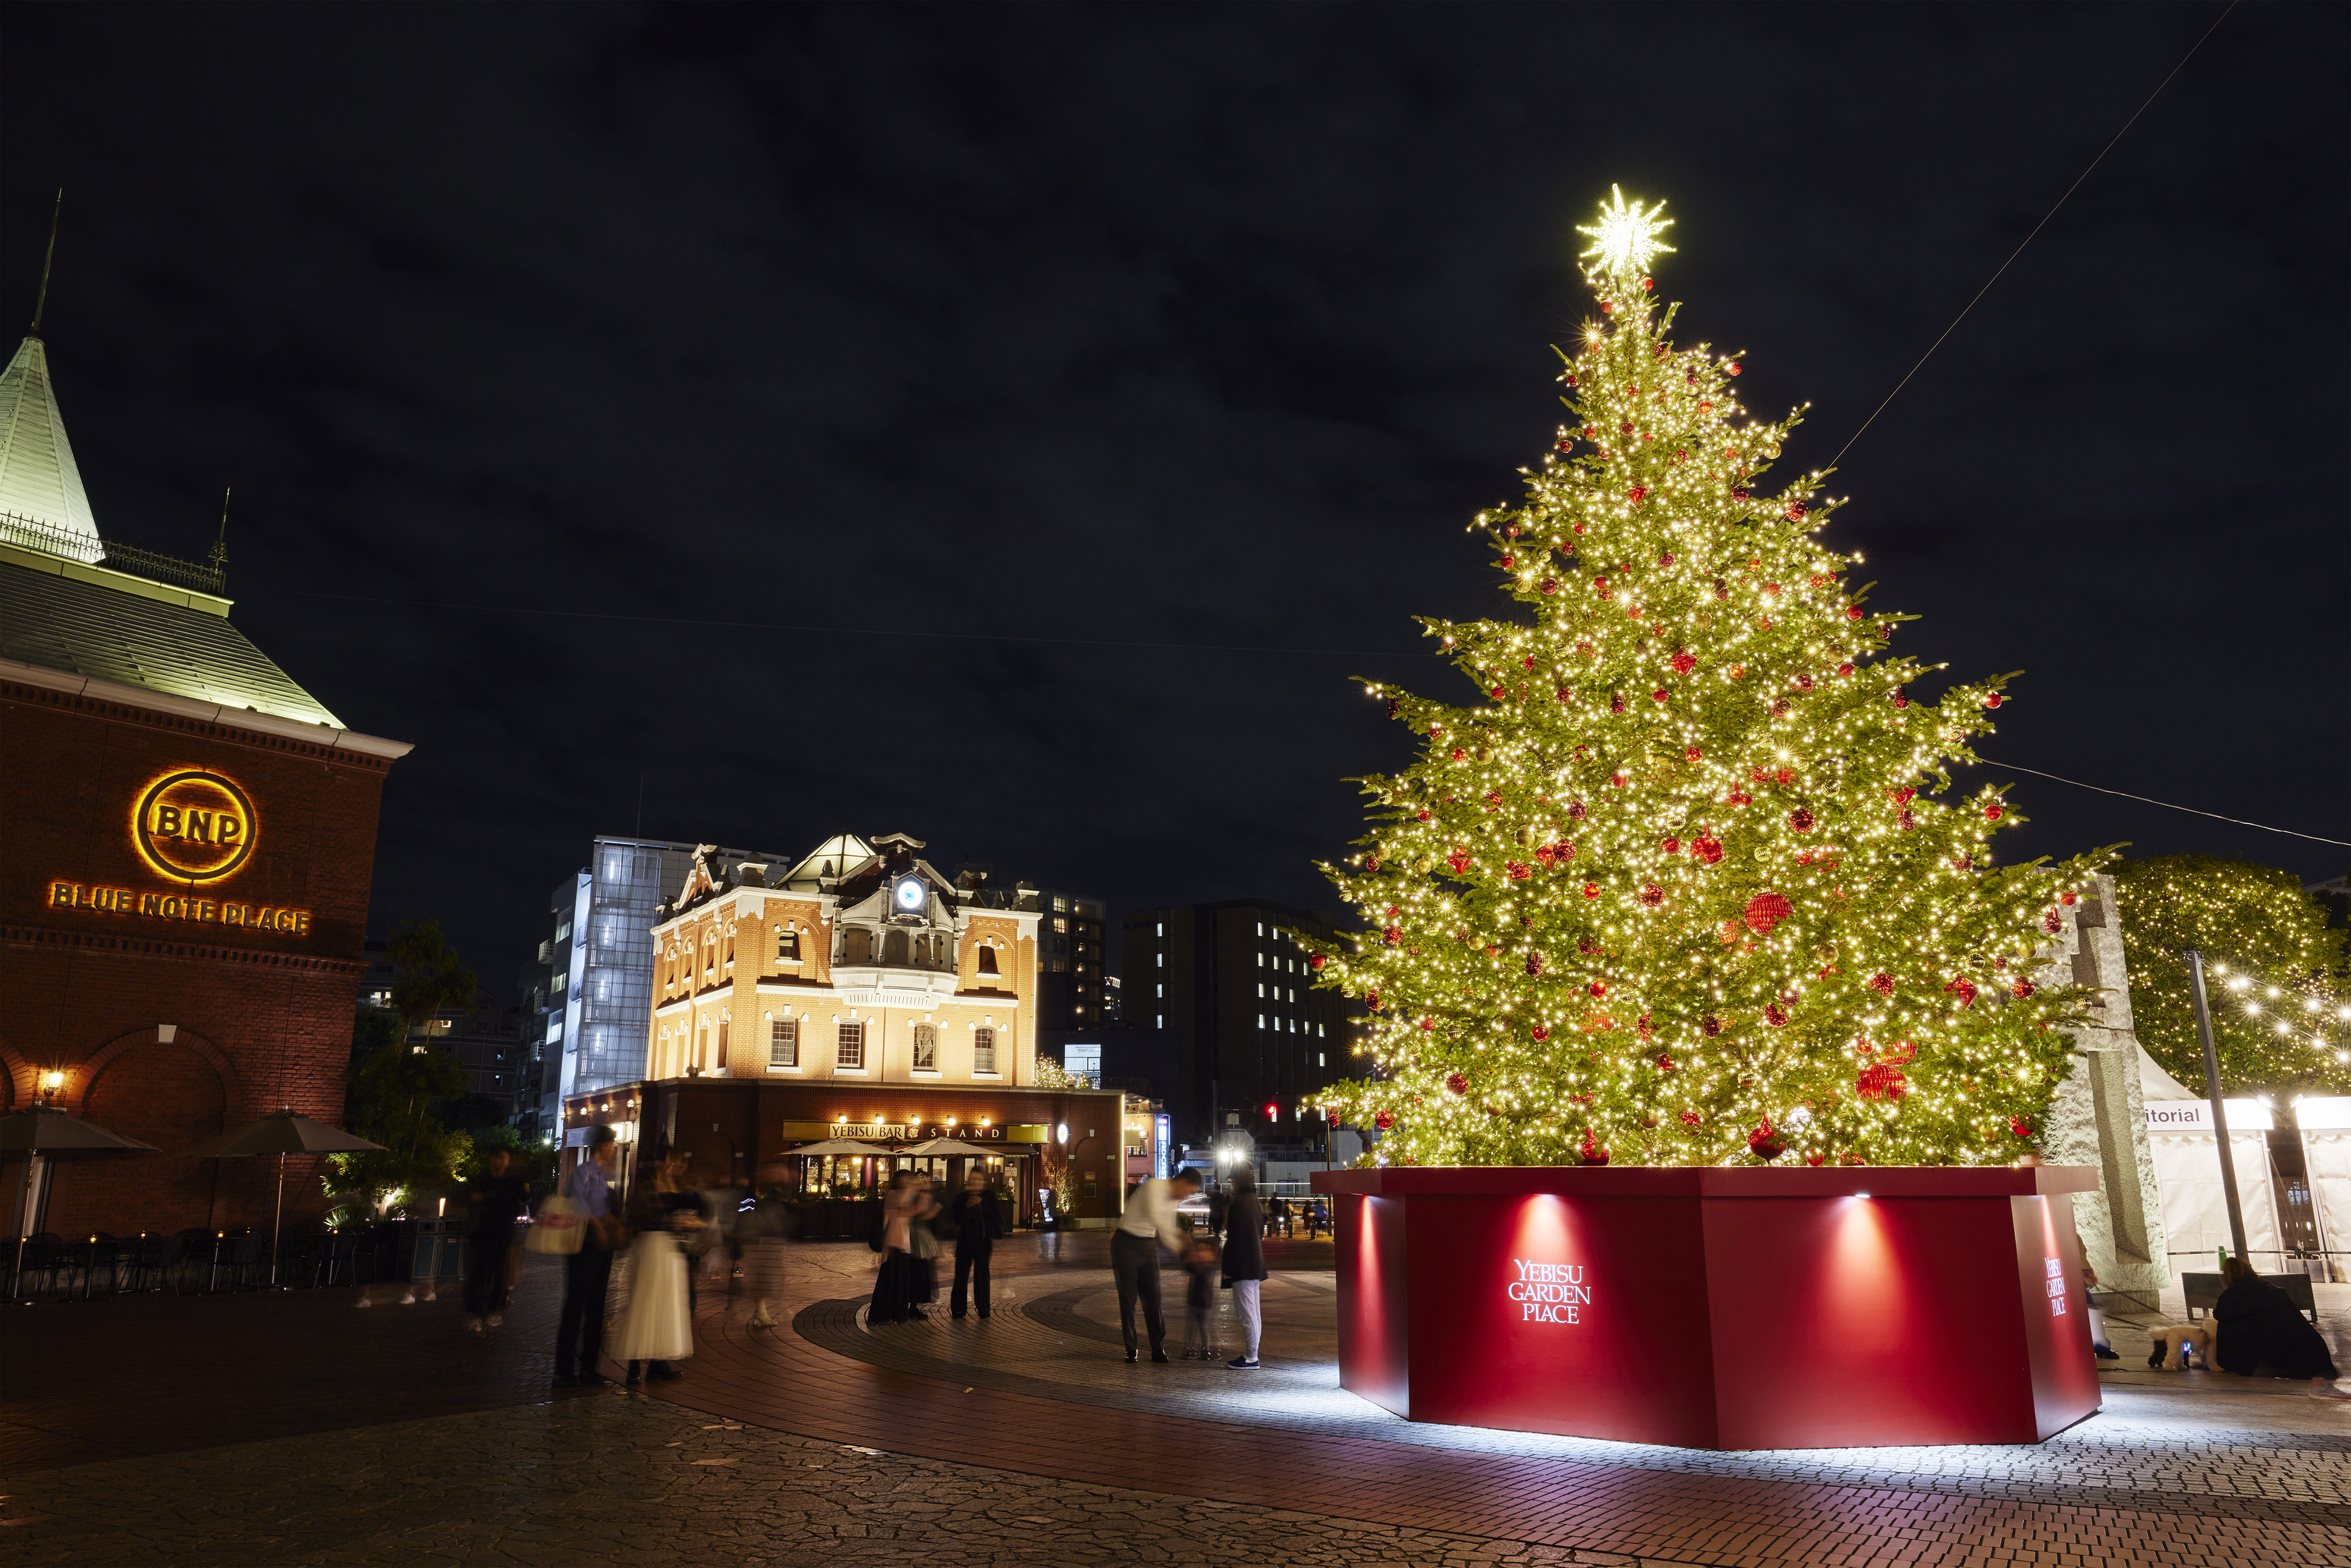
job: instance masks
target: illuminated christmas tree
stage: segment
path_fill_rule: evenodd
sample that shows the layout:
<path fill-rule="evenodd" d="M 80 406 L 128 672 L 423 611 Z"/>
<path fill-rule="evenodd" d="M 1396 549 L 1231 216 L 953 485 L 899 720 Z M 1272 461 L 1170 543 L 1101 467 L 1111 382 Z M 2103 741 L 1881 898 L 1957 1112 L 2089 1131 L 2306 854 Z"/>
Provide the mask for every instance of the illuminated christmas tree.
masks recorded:
<path fill-rule="evenodd" d="M 1382 1129 L 1381 1158 L 1420 1164 L 1708 1164 L 1791 1156 L 1814 1163 L 2003 1163 L 2029 1148 L 2064 1069 L 2073 988 L 2037 988 L 2026 976 L 2095 863 L 1994 867 L 1987 841 L 2021 820 L 1993 788 L 1955 796 L 1948 771 L 2001 703 L 2005 675 L 1951 687 L 1935 703 L 1907 695 L 1930 670 L 1888 650 L 1900 616 L 1872 609 L 1846 576 L 1860 556 L 1830 552 L 1813 538 L 1837 507 L 1816 500 L 1823 472 L 1769 493 L 1761 480 L 1797 420 L 1755 423 L 1732 396 L 1739 360 L 1670 338 L 1675 311 L 1654 304 L 1647 270 L 1669 220 L 1619 193 L 1585 235 L 1600 315 L 1563 362 L 1569 418 L 1516 507 L 1479 515 L 1514 612 L 1479 622 L 1424 622 L 1479 695 L 1459 706 L 1373 684 L 1369 691 L 1419 737 L 1420 759 L 1399 774 L 1365 779 L 1374 827 L 1332 877 L 1369 931 L 1316 953 L 1319 982 L 1365 1000 L 1374 1077 L 1326 1092 L 1323 1107 L 1345 1123 Z"/>

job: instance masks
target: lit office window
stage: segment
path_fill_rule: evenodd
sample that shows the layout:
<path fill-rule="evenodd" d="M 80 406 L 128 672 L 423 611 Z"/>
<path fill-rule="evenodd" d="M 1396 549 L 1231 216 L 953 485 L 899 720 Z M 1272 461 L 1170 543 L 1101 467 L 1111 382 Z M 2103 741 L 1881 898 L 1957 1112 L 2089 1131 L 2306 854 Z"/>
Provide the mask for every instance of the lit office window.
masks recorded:
<path fill-rule="evenodd" d="M 981 1027 L 974 1030 L 974 1072 L 997 1072 L 995 1032 L 992 1028 Z"/>
<path fill-rule="evenodd" d="M 798 1065 L 798 1020 L 781 1019 L 770 1022 L 770 1067 L 776 1069 L 796 1069 Z"/>
<path fill-rule="evenodd" d="M 861 1022 L 843 1022 L 838 1025 L 837 1067 L 846 1069 L 862 1069 L 863 1065 L 864 1025 Z"/>

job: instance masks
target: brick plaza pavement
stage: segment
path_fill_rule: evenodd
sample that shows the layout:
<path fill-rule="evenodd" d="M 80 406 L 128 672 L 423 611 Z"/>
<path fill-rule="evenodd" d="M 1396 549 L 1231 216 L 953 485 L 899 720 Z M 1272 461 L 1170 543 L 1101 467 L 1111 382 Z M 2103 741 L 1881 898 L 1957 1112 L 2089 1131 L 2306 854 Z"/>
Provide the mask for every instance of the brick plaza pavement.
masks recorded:
<path fill-rule="evenodd" d="M 136 1552 L 175 1562 L 998 1563 L 2351 1563 L 2351 1415 L 2303 1399 L 2297 1386 L 2204 1375 L 2108 1372 L 2105 1413 L 2038 1447 L 1714 1454 L 1406 1424 L 1335 1388 L 1328 1245 L 1283 1247 L 1268 1295 L 1267 1370 L 1247 1375 L 1205 1362 L 1125 1365 L 1098 1235 L 1008 1241 L 992 1320 L 865 1328 L 858 1312 L 872 1260 L 855 1245 L 771 1249 L 778 1329 L 750 1330 L 747 1295 L 705 1294 L 697 1354 L 658 1398 L 548 1388 L 552 1270 L 534 1270 L 503 1332 L 462 1335 L 453 1302 L 350 1312 L 351 1293 L 178 1301 L 151 1299 L 27 1311 L 7 1321 L 0 1406 L 0 1561 L 115 1563 Z"/>

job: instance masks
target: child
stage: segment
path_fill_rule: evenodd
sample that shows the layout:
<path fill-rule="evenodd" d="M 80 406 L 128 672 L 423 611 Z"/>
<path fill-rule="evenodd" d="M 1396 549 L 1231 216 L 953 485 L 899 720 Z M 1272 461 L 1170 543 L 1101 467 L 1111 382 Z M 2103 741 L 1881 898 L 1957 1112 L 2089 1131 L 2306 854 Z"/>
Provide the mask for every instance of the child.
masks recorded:
<path fill-rule="evenodd" d="M 1212 1317 L 1218 1259 L 1216 1248 L 1207 1239 L 1198 1239 L 1192 1242 L 1184 1262 L 1188 1277 L 1187 1298 L 1188 1338 L 1183 1357 L 1212 1362 L 1217 1356 Z"/>

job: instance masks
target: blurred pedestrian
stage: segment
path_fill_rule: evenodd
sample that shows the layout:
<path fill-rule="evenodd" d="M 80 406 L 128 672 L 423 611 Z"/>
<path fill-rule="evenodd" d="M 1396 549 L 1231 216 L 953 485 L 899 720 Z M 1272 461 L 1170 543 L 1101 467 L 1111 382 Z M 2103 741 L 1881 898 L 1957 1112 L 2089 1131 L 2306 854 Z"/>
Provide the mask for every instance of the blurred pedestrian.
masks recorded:
<path fill-rule="evenodd" d="M 747 1266 L 748 1287 L 756 1303 L 748 1325 L 757 1329 L 772 1328 L 777 1322 L 770 1308 L 777 1263 L 777 1244 L 796 1233 L 797 1213 L 789 1186 L 793 1173 L 780 1162 L 760 1168 L 755 1199 L 737 1219 L 735 1228 Z"/>
<path fill-rule="evenodd" d="M 1228 1215 L 1228 1234 L 1222 1256 L 1222 1284 L 1232 1290 L 1244 1343 L 1243 1355 L 1226 1363 L 1231 1370 L 1258 1370 L 1261 1323 L 1260 1285 L 1268 1277 L 1262 1247 L 1263 1219 L 1255 1192 L 1253 1173 L 1243 1168 L 1233 1178 L 1234 1194 Z"/>
<path fill-rule="evenodd" d="M 629 1250 L 629 1294 L 616 1330 L 612 1357 L 627 1364 L 627 1384 L 634 1387 L 648 1375 L 658 1381 L 675 1381 L 683 1375 L 672 1364 L 693 1354 L 689 1262 L 681 1241 L 705 1229 L 701 1197 L 685 1183 L 685 1155 L 673 1150 L 655 1159 L 652 1181 L 637 1183 L 626 1207 L 627 1219 L 635 1238 Z"/>
<path fill-rule="evenodd" d="M 579 1250 L 567 1257 L 564 1296 L 559 1320 L 554 1380 L 558 1385 L 605 1385 L 611 1381 L 600 1374 L 606 1305 L 613 1259 L 621 1230 L 610 1177 L 618 1158 L 617 1135 L 609 1125 L 590 1128 L 585 1155 L 565 1180 L 561 1193 L 580 1206 L 582 1238 Z"/>
<path fill-rule="evenodd" d="M 1219 1269 L 1217 1246 L 1203 1237 L 1191 1241 L 1185 1260 L 1187 1281 L 1187 1339 L 1184 1359 L 1214 1360 L 1217 1354 L 1213 1322 L 1215 1281 Z"/>
<path fill-rule="evenodd" d="M 1277 1228 L 1282 1239 L 1290 1239 L 1291 1235 L 1292 1209 L 1288 1198 L 1278 1194 L 1271 1199 L 1269 1235 Z"/>
<path fill-rule="evenodd" d="M 881 1228 L 882 1258 L 869 1307 L 868 1324 L 893 1323 L 928 1316 L 915 1300 L 918 1286 L 913 1234 L 914 1225 L 929 1218 L 925 1195 L 916 1186 L 914 1172 L 902 1168 L 893 1174 L 888 1192 L 883 1200 Z"/>
<path fill-rule="evenodd" d="M 2112 1348 L 2103 1312 L 2094 1305 L 2088 1304 L 2098 1282 L 2095 1269 L 2085 1262 L 2083 1268 L 2085 1309 L 2095 1360 L 2119 1360 L 2119 1354 Z"/>
<path fill-rule="evenodd" d="M 1208 1200 L 1208 1218 L 1210 1237 L 1221 1239 L 1225 1232 L 1230 1196 L 1220 1186 L 1210 1194 Z"/>
<path fill-rule="evenodd" d="M 954 1207 L 955 1269 L 951 1298 L 951 1317 L 958 1321 L 966 1316 L 967 1298 L 982 1321 L 990 1315 L 989 1276 L 993 1240 L 1004 1234 L 1001 1207 L 995 1194 L 989 1189 L 985 1170 L 975 1164 L 967 1176 L 966 1184 Z"/>
<path fill-rule="evenodd" d="M 1165 1179 L 1155 1178 L 1144 1183 L 1113 1232 L 1111 1260 L 1119 1301 L 1126 1362 L 1133 1364 L 1140 1358 L 1134 1317 L 1138 1300 L 1142 1305 L 1154 1363 L 1167 1364 L 1158 1252 L 1163 1245 L 1180 1259 L 1186 1237 L 1177 1215 L 1177 1206 L 1198 1190 L 1197 1172 L 1186 1166 Z"/>
<path fill-rule="evenodd" d="M 508 1291 L 510 1256 L 518 1213 L 527 1197 L 526 1183 L 518 1174 L 511 1174 L 512 1156 L 507 1148 L 492 1149 L 481 1176 L 468 1186 L 466 1196 L 470 1209 L 465 1326 L 474 1333 L 500 1325 Z"/>

